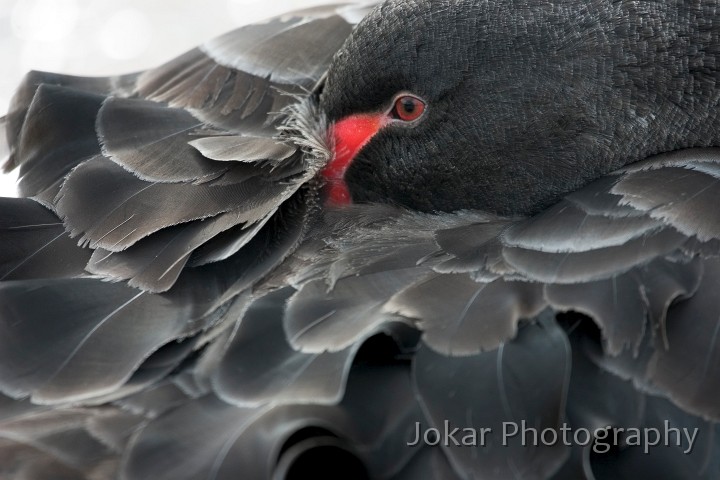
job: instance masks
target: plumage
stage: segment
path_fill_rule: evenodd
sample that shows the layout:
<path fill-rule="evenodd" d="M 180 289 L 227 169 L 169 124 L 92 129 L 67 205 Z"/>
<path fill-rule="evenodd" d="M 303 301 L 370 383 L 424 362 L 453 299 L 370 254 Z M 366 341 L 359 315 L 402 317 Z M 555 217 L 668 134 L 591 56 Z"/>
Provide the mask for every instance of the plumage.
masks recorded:
<path fill-rule="evenodd" d="M 40 478 L 44 475 L 54 478 L 74 478 L 86 474 L 102 476 L 116 467 L 111 450 L 88 432 L 87 425 L 91 419 L 109 414 L 114 409 L 100 410 L 66 408 L 47 411 L 31 411 L 22 416 L 4 419 L 0 428 L 3 437 L 2 446 L 3 453 L 0 472 L 12 478 Z"/>
<path fill-rule="evenodd" d="M 37 89 L 28 109 L 27 118 L 20 132 L 15 156 L 23 160 L 20 170 L 19 191 L 24 196 L 40 195 L 45 190 L 59 185 L 64 177 L 81 161 L 100 153 L 100 147 L 95 134 L 95 125 L 97 113 L 104 97 L 102 95 L 66 87 L 42 84 Z M 74 139 L 68 143 L 68 138 Z"/>
<path fill-rule="evenodd" d="M 96 248 L 86 267 L 89 272 L 110 278 L 128 281 L 128 285 L 154 292 L 161 292 L 169 290 L 175 282 L 194 251 L 218 235 L 238 225 L 242 226 L 243 234 L 233 236 L 235 242 L 232 247 L 232 254 L 247 244 L 269 219 L 273 211 L 267 212 L 262 207 L 245 212 L 235 210 L 195 222 L 184 223 L 166 228 L 154 235 L 140 240 L 126 249 L 118 252 L 109 251 L 102 248 Z M 231 255 L 224 254 L 211 257 L 215 262 Z"/>
<path fill-rule="evenodd" d="M 31 396 L 34 401 L 41 403 L 58 403 L 88 399 L 106 394 L 123 385 L 150 354 L 164 345 L 203 329 L 212 317 L 204 321 L 203 292 L 191 295 L 178 296 L 179 292 L 167 297 L 160 297 L 119 284 L 103 282 L 97 279 L 75 278 L 33 281 L 29 280 L 4 282 L 0 287 L 3 324 L 0 390 L 14 397 Z M 143 340 L 137 343 L 130 340 L 141 332 Z M 46 324 L 48 316 L 58 319 L 50 325 Z"/>
<path fill-rule="evenodd" d="M 3 215 L 0 219 L 0 243 L 3 247 L 0 251 L 0 281 L 46 278 L 84 276 L 84 268 L 92 253 L 89 249 L 79 249 L 66 233 L 62 222 L 50 210 L 30 199 L 1 198 L 0 205 Z"/>
<path fill-rule="evenodd" d="M 692 2 L 453 0 L 389 0 L 379 5 L 324 6 L 297 12 L 229 32 L 158 67 L 137 74 L 91 79 L 39 72 L 28 74 L 3 120 L 9 156 L 5 169 L 20 169 L 20 199 L 0 199 L 0 476 L 21 479 L 121 479 L 324 478 L 393 479 L 533 478 L 555 480 L 638 478 L 718 478 L 718 448 L 720 228 L 716 205 L 720 186 L 717 45 L 720 31 L 715 0 Z M 521 422 L 538 429 L 588 431 L 588 443 L 502 441 L 505 427 Z M 629 430 L 670 427 L 695 431 L 695 439 L 650 448 L 632 443 Z M 489 431 L 473 445 L 435 444 L 428 436 L 411 445 L 417 431 L 448 426 Z M 408 121 L 408 104 L 422 111 Z M 625 428 L 617 439 L 601 436 Z"/>
<path fill-rule="evenodd" d="M 696 432 L 695 447 L 690 451 L 687 437 L 679 439 L 673 434 L 667 445 L 659 445 L 647 451 L 630 438 L 631 432 L 619 432 L 617 444 L 613 433 L 602 440 L 608 447 L 608 451 L 601 455 L 587 448 L 575 448 L 572 457 L 555 478 L 583 478 L 590 471 L 595 479 L 627 478 L 648 473 L 671 478 L 713 478 L 717 470 L 717 424 L 689 414 L 666 399 L 639 390 L 633 381 L 620 378 L 592 362 L 587 347 L 588 340 L 587 331 L 581 325 L 569 335 L 573 353 L 573 366 L 568 397 L 568 419 L 572 425 L 587 428 L 619 427 L 627 429 L 638 428 L 657 428 L 661 429 L 683 427 Z M 608 395 L 598 395 L 599 391 Z"/>
<path fill-rule="evenodd" d="M 691 158 L 678 167 L 669 166 L 654 170 L 642 170 L 629 173 L 613 189 L 613 193 L 623 195 L 622 202 L 642 211 L 648 212 L 651 217 L 663 220 L 686 235 L 695 237 L 702 242 L 717 239 L 720 234 L 720 226 L 716 217 L 703 212 L 703 206 L 712 199 L 717 198 L 720 178 L 720 152 L 714 150 L 707 160 L 695 161 Z"/>
<path fill-rule="evenodd" d="M 338 280 L 329 292 L 326 282 L 318 280 L 304 284 L 288 302 L 287 311 L 284 322 L 286 334 L 292 346 L 302 351 L 318 353 L 327 350 L 334 351 L 347 348 L 356 342 L 371 335 L 382 325 L 395 319 L 394 314 L 384 312 L 382 308 L 395 291 L 401 290 L 423 279 L 422 273 L 412 269 L 403 269 L 390 272 L 346 277 Z"/>
<path fill-rule="evenodd" d="M 515 248 L 552 253 L 574 253 L 624 245 L 636 238 L 649 236 L 662 228 L 662 223 L 647 216 L 630 216 L 617 218 L 603 215 L 593 215 L 575 206 L 570 202 L 562 202 L 536 216 L 530 221 L 519 224 L 507 229 L 502 236 L 504 245 Z"/>
<path fill-rule="evenodd" d="M 666 228 L 631 240 L 620 246 L 594 249 L 576 253 L 549 253 L 544 251 L 507 247 L 503 248 L 503 258 L 513 268 L 526 274 L 530 279 L 550 283 L 577 283 L 590 280 L 598 280 L 611 277 L 635 266 L 644 264 L 656 257 L 669 254 L 679 249 L 687 238 L 674 230 Z"/>
<path fill-rule="evenodd" d="M 339 352 L 305 353 L 295 351 L 285 338 L 282 321 L 286 302 L 291 293 L 286 289 L 271 293 L 254 301 L 248 308 L 239 324 L 230 337 L 228 346 L 220 363 L 213 375 L 213 387 L 220 398 L 234 405 L 258 407 L 266 403 L 295 403 L 332 404 L 341 400 L 351 361 L 360 345 L 359 343 Z"/>
<path fill-rule="evenodd" d="M 188 142 L 192 146 L 198 150 L 204 157 L 219 161 L 232 161 L 247 162 L 266 161 L 272 165 L 275 165 L 286 159 L 297 150 L 289 145 L 277 142 L 265 137 L 241 136 L 219 136 L 202 138 Z"/>
<path fill-rule="evenodd" d="M 208 160 L 189 146 L 188 142 L 201 134 L 203 124 L 184 109 L 170 108 L 164 105 L 144 100 L 115 98 L 109 97 L 104 101 L 98 114 L 97 127 L 97 136 L 102 145 L 104 155 L 145 181 L 169 183 L 182 182 L 191 182 L 202 183 L 217 179 L 228 170 L 228 165 L 219 164 Z"/>
<path fill-rule="evenodd" d="M 513 342 L 503 343 L 493 351 L 462 357 L 445 356 L 423 346 L 417 354 L 413 373 L 421 403 L 432 425 L 441 426 L 446 422 L 454 426 L 462 425 L 468 428 L 489 428 L 496 432 L 503 432 L 504 422 L 520 425 L 523 421 L 540 430 L 562 424 L 570 371 L 570 346 L 564 333 L 551 319 L 521 328 Z M 479 451 L 452 443 L 444 447 L 454 468 L 471 476 L 503 479 L 509 477 L 532 478 L 547 478 L 565 461 L 569 453 L 567 447 L 559 443 L 552 445 L 525 445 L 520 435 L 513 437 L 508 436 L 503 444 L 497 436 L 488 437 L 484 448 Z"/>
<path fill-rule="evenodd" d="M 497 349 L 499 345 L 516 334 L 518 321 L 522 318 L 533 318 L 544 306 L 541 285 L 536 283 L 508 282 L 501 279 L 490 282 L 476 282 L 467 275 L 459 274 L 450 274 L 435 277 L 411 287 L 394 296 L 386 308 L 398 314 L 419 320 L 419 327 L 424 331 L 426 343 L 435 351 L 449 355 L 470 355 L 481 351 Z M 435 298 L 444 298 L 444 303 L 438 303 Z"/>
<path fill-rule="evenodd" d="M 45 93 L 67 89 L 71 89 L 75 92 L 66 92 L 74 95 L 83 94 L 86 98 L 94 95 L 107 95 L 113 93 L 120 95 L 128 94 L 138 75 L 131 74 L 114 77 L 83 77 L 44 72 L 32 71 L 27 74 L 16 91 L 6 116 L 6 134 L 10 148 L 10 156 L 4 168 L 9 170 L 25 163 L 26 159 L 19 154 L 18 149 L 26 125 L 31 125 L 37 121 L 42 122 L 42 117 L 28 119 L 28 111 L 40 87 L 45 88 Z M 67 112 L 57 112 L 64 113 L 67 119 Z"/>
<path fill-rule="evenodd" d="M 669 349 L 657 345 L 647 373 L 648 380 L 652 386 L 666 392 L 680 406 L 692 413 L 711 418 L 718 418 L 718 404 L 712 400 L 712 394 L 707 394 L 716 390 L 714 378 L 710 373 L 714 370 L 719 358 L 718 353 L 718 304 L 715 297 L 719 281 L 720 267 L 716 258 L 704 262 L 704 275 L 692 302 L 681 302 L 669 308 L 664 326 L 667 344 L 672 345 Z M 698 342 L 701 337 L 704 341 Z"/>
<path fill-rule="evenodd" d="M 687 453 L 688 443 L 678 446 L 674 443 L 668 446 L 659 448 L 646 454 L 640 448 L 630 448 L 618 451 L 613 462 L 603 462 L 596 460 L 592 463 L 593 471 L 597 471 L 598 478 L 608 478 L 629 479 L 639 475 L 652 475 L 670 478 L 692 478 L 705 479 L 713 478 L 717 471 L 717 425 L 689 416 L 684 412 L 676 408 L 668 401 L 658 397 L 648 397 L 643 422 L 648 428 L 665 428 L 667 421 L 671 426 L 682 425 L 686 428 L 698 428 L 696 448 Z"/>
<path fill-rule="evenodd" d="M 312 10 L 278 18 L 264 24 L 246 26 L 207 43 L 162 66 L 143 73 L 137 79 L 136 90 L 140 96 L 154 101 L 168 103 L 171 107 L 185 108 L 201 121 L 220 128 L 225 128 L 248 134 L 273 134 L 277 125 L 275 114 L 293 102 L 290 95 L 310 90 L 326 71 L 333 55 L 342 44 L 352 29 L 352 24 L 362 18 L 362 7 L 331 7 Z M 286 55 L 287 51 L 303 52 L 297 55 Z"/>
<path fill-rule="evenodd" d="M 57 210 L 74 236 L 81 235 L 80 240 L 94 248 L 101 247 L 113 251 L 121 251 L 134 244 L 139 240 L 166 227 L 195 220 L 204 219 L 235 210 L 245 213 L 265 205 L 268 211 L 277 203 L 276 199 L 287 187 L 282 184 L 258 181 L 215 187 L 204 185 L 165 184 L 140 180 L 103 157 L 95 157 L 76 168 L 65 182 L 59 194 L 56 205 Z M 114 201 L 103 204 L 95 204 L 95 208 L 87 208 L 93 198 L 112 186 Z"/>
<path fill-rule="evenodd" d="M 383 443 L 404 436 L 406 426 L 421 414 L 413 398 L 407 368 L 394 367 L 385 375 L 379 375 L 376 367 L 360 368 L 350 376 L 346 396 L 338 406 L 302 405 L 265 406 L 258 408 L 243 408 L 230 405 L 213 396 L 208 396 L 189 402 L 149 423 L 133 441 L 132 452 L 123 472 L 125 476 L 132 478 L 175 478 L 180 475 L 190 478 L 232 478 L 240 471 L 252 478 L 265 478 L 270 476 L 274 460 L 284 445 L 297 443 L 302 437 L 292 439 L 292 431 L 324 431 L 329 436 L 353 441 L 347 444 L 369 462 L 367 468 L 373 471 L 373 477 L 384 477 L 400 470 L 412 455 L 413 451 L 399 450 L 400 455 L 389 455 Z M 341 474 L 345 467 L 341 464 L 317 465 L 317 474 L 330 478 L 333 472 Z M 383 400 L 368 394 L 371 386 L 383 389 L 387 395 Z M 173 430 L 174 436 L 167 436 L 168 430 Z"/>

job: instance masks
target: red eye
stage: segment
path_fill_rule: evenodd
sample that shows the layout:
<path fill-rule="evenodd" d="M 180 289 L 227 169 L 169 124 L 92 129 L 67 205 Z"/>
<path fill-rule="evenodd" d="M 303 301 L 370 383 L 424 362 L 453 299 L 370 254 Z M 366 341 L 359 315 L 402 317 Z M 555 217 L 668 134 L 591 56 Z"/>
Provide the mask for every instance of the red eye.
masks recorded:
<path fill-rule="evenodd" d="M 410 95 L 403 95 L 396 99 L 392 112 L 394 117 L 405 122 L 410 122 L 419 118 L 423 113 L 426 106 L 424 102 L 417 97 Z"/>

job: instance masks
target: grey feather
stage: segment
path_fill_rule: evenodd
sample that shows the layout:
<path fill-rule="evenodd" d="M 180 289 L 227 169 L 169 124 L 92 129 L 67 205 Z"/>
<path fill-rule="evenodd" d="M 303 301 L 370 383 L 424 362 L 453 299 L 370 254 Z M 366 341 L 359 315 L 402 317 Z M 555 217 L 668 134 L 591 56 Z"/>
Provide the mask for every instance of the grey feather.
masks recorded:
<path fill-rule="evenodd" d="M 547 478 L 558 470 L 569 454 L 568 448 L 560 443 L 552 445 L 536 444 L 522 445 L 522 437 L 518 435 L 508 439 L 507 445 L 500 444 L 497 435 L 502 435 L 505 422 L 523 422 L 539 430 L 546 428 L 559 428 L 563 420 L 571 363 L 569 343 L 563 331 L 551 319 L 524 326 L 512 342 L 504 343 L 496 350 L 465 357 L 446 357 L 425 346 L 415 355 L 414 377 L 419 397 L 431 425 L 442 428 L 446 424 L 471 428 L 491 428 L 493 433 L 483 448 L 455 445 L 452 441 L 444 448 L 454 469 L 464 478 L 517 478 L 540 479 Z"/>
<path fill-rule="evenodd" d="M 213 382 L 214 389 L 220 397 L 227 402 L 240 406 L 258 407 L 266 403 L 296 403 L 331 404 L 339 402 L 342 396 L 352 360 L 360 342 L 344 350 L 333 353 L 305 354 L 293 350 L 286 342 L 282 321 L 285 304 L 291 293 L 291 289 L 283 289 L 255 300 L 248 308 L 226 352 L 214 373 Z"/>
<path fill-rule="evenodd" d="M 636 171 L 628 174 L 613 189 L 613 193 L 623 196 L 623 203 L 648 212 L 650 216 L 668 222 L 687 236 L 695 236 L 702 241 L 720 238 L 720 222 L 713 210 L 709 210 L 720 193 L 720 163 L 710 163 L 690 162 L 683 167 L 666 167 L 661 169 Z M 720 162 L 720 154 L 716 160 Z"/>
<path fill-rule="evenodd" d="M 360 368 L 351 373 L 345 398 L 339 406 L 291 405 L 251 409 L 232 406 L 212 396 L 208 396 L 191 402 L 160 417 L 151 423 L 134 439 L 123 469 L 124 476 L 135 479 L 216 478 L 234 478 L 239 470 L 250 478 L 271 478 L 279 447 L 294 433 L 310 427 L 327 431 L 355 447 L 355 451 L 365 462 L 374 478 L 382 478 L 401 469 L 413 455 L 405 446 L 407 430 L 420 416 L 419 408 L 414 400 L 406 367 Z M 383 399 L 369 394 L 376 387 L 387 394 Z"/>
<path fill-rule="evenodd" d="M 717 375 L 713 374 L 720 369 L 720 306 L 717 301 L 717 293 L 720 286 L 720 259 L 714 258 L 704 261 L 704 274 L 698 290 L 690 299 L 676 303 L 668 311 L 666 323 L 667 347 L 658 346 L 649 365 L 648 380 L 653 386 L 666 392 L 673 401 L 689 412 L 716 420 L 720 418 L 720 407 L 715 400 L 716 394 L 720 388 Z"/>
<path fill-rule="evenodd" d="M 668 254 L 680 248 L 688 238 L 673 229 L 667 228 L 629 241 L 622 245 L 575 253 L 552 253 L 509 247 L 503 248 L 503 258 L 512 267 L 530 279 L 548 283 L 574 283 L 598 280 L 611 277 L 628 270 L 635 266 L 644 264 L 659 256 Z"/>
<path fill-rule="evenodd" d="M 99 95 L 103 96 L 113 93 L 125 96 L 135 83 L 138 74 L 132 74 L 113 77 L 84 77 L 37 71 L 31 71 L 23 79 L 13 97 L 6 118 L 6 129 L 8 143 L 11 147 L 10 156 L 4 167 L 6 172 L 22 164 L 26 160 L 17 151 L 22 131 L 28 118 L 28 111 L 39 88 L 44 85 L 48 88 L 65 87 L 77 91 L 86 92 L 87 96 Z"/>
<path fill-rule="evenodd" d="M 169 103 L 173 107 L 186 109 L 202 122 L 218 127 L 246 134 L 273 135 L 278 122 L 275 114 L 294 101 L 290 94 L 297 95 L 311 90 L 326 71 L 333 55 L 348 36 L 353 26 L 341 16 L 335 15 L 335 7 L 306 12 L 299 16 L 291 15 L 271 20 L 262 24 L 240 28 L 187 53 L 160 67 L 145 72 L 138 78 L 136 90 L 140 96 L 156 101 Z"/>
<path fill-rule="evenodd" d="M 558 311 L 571 310 L 588 315 L 599 325 L 605 340 L 605 351 L 611 355 L 617 355 L 625 349 L 636 352 L 647 328 L 648 312 L 643 290 L 642 279 L 636 272 L 630 272 L 610 279 L 593 282 L 564 285 L 547 285 L 545 292 L 548 302 Z"/>
<path fill-rule="evenodd" d="M 84 268 L 92 252 L 88 249 L 82 249 L 67 235 L 61 221 L 50 211 L 38 203 L 30 199 L 0 198 L 0 246 L 0 281 L 40 278 L 73 277 L 85 275 Z"/>
<path fill-rule="evenodd" d="M 179 377 L 174 376 L 149 387 L 140 392 L 135 393 L 114 401 L 114 404 L 123 410 L 143 417 L 149 419 L 155 418 L 165 412 L 180 406 L 186 403 L 193 398 L 198 398 L 188 394 L 174 383 Z"/>
<path fill-rule="evenodd" d="M 174 285 L 190 257 L 196 249 L 216 236 L 238 224 L 242 224 L 241 234 L 236 238 L 236 251 L 249 242 L 268 220 L 273 212 L 261 208 L 254 211 L 245 212 L 232 211 L 204 220 L 168 227 L 120 252 L 111 252 L 100 248 L 96 248 L 87 266 L 87 271 L 116 280 L 128 280 L 128 285 L 155 293 L 167 291 Z M 266 217 L 258 220 L 260 214 Z"/>
<path fill-rule="evenodd" d="M 229 165 L 209 160 L 187 144 L 201 133 L 203 124 L 186 111 L 178 108 L 169 108 L 161 104 L 145 100 L 116 98 L 110 97 L 103 104 L 98 116 L 97 129 L 97 136 L 103 147 L 103 154 L 144 180 L 152 182 L 194 182 L 201 183 L 216 179 L 228 170 Z"/>
<path fill-rule="evenodd" d="M 654 397 L 648 397 L 643 412 L 643 428 L 652 428 L 663 433 L 668 432 L 666 443 L 650 448 L 646 454 L 643 446 L 628 446 L 615 450 L 610 454 L 591 458 L 592 471 L 596 479 L 601 480 L 632 479 L 649 475 L 658 478 L 672 478 L 715 479 L 720 473 L 720 463 L 719 456 L 720 446 L 717 439 L 720 429 L 716 424 L 688 414 L 665 399 Z M 685 431 L 695 436 L 692 449 L 685 435 Z"/>
<path fill-rule="evenodd" d="M 447 355 L 471 355 L 482 351 L 494 349 L 515 336 L 520 318 L 532 318 L 544 308 L 545 304 L 542 294 L 542 285 L 522 282 L 508 282 L 502 279 L 487 283 L 473 281 L 467 274 L 445 274 L 432 277 L 416 284 L 395 295 L 386 306 L 385 310 L 410 318 L 417 319 L 418 327 L 424 331 L 424 340 L 430 348 Z"/>
<path fill-rule="evenodd" d="M 65 182 L 57 200 L 57 210 L 73 236 L 80 236 L 80 242 L 89 244 L 93 248 L 101 247 L 110 251 L 122 251 L 139 240 L 163 228 L 181 223 L 210 217 L 233 210 L 244 213 L 265 205 L 265 210 L 271 210 L 283 200 L 281 194 L 289 188 L 285 185 L 257 180 L 220 187 L 204 185 L 169 184 L 144 182 L 103 157 L 95 157 L 76 168 Z M 98 202 L 97 198 L 108 198 L 103 202 Z"/>
<path fill-rule="evenodd" d="M 273 117 L 268 113 L 279 111 L 290 102 L 290 97 L 273 96 L 272 85 L 265 79 L 220 65 L 199 49 L 195 49 L 159 67 L 143 73 L 139 78 L 137 84 L 137 91 L 140 96 L 156 102 L 168 103 L 171 107 L 185 109 L 192 113 L 200 122 L 225 129 L 253 134 L 268 135 L 274 132 Z"/>
<path fill-rule="evenodd" d="M 425 447 L 420 450 L 402 471 L 392 478 L 394 480 L 415 480 L 421 478 L 425 480 L 459 480 L 464 477 L 458 475 L 452 468 L 447 459 L 440 449 L 436 447 Z"/>
<path fill-rule="evenodd" d="M 331 6 L 327 16 L 323 15 L 318 18 L 298 16 L 280 17 L 261 24 L 251 25 L 206 42 L 200 49 L 222 65 L 246 72 L 260 78 L 267 78 L 274 83 L 305 86 L 310 89 L 324 73 L 332 58 L 339 47 L 338 39 L 343 40 L 350 34 L 352 27 L 344 18 L 332 14 L 334 10 Z M 300 43 L 304 48 L 303 53 L 296 55 L 287 55 L 287 52 L 295 51 Z"/>
<path fill-rule="evenodd" d="M 206 305 L 201 301 L 203 293 L 189 294 L 180 290 L 172 297 L 160 297 L 119 284 L 112 284 L 93 279 L 61 279 L 56 280 L 3 282 L 0 286 L 0 322 L 2 347 L 0 351 L 0 389 L 13 397 L 31 396 L 34 402 L 50 404 L 86 400 L 109 393 L 122 386 L 139 366 L 156 350 L 173 339 L 182 338 L 203 327 Z M 48 323 L 49 317 L 57 320 Z"/>
<path fill-rule="evenodd" d="M 252 162 L 264 160 L 271 164 L 277 164 L 291 156 L 297 150 L 293 146 L 265 137 L 241 136 L 218 136 L 201 138 L 188 143 L 195 148 L 206 158 L 218 161 L 229 161 Z"/>
<path fill-rule="evenodd" d="M 517 223 L 505 231 L 502 236 L 503 242 L 506 246 L 552 253 L 574 253 L 624 245 L 631 240 L 651 234 L 662 226 L 661 222 L 648 217 L 631 216 L 617 218 L 599 215 L 592 215 L 569 202 L 563 201 L 529 220 Z"/>
<path fill-rule="evenodd" d="M 15 146 L 14 161 L 20 165 L 19 178 L 19 193 L 24 196 L 37 195 L 58 183 L 78 164 L 85 159 L 100 153 L 100 147 L 95 134 L 95 123 L 97 114 L 104 96 L 71 88 L 51 85 L 40 85 L 37 89 L 19 133 L 18 142 Z"/>
<path fill-rule="evenodd" d="M 4 419 L 0 424 L 0 434 L 5 444 L 0 444 L 0 473 L 9 474 L 14 468 L 23 471 L 24 456 L 32 452 L 39 457 L 36 461 L 37 466 L 47 467 L 46 460 L 62 473 L 66 469 L 75 472 L 76 478 L 86 478 L 85 475 L 91 476 L 92 472 L 99 473 L 103 468 L 103 464 L 113 461 L 110 449 L 91 435 L 88 431 L 88 424 L 94 418 L 103 417 L 110 414 L 112 409 L 104 410 L 66 408 L 62 409 L 30 411 L 23 415 Z M 7 455 L 12 448 L 10 442 L 14 443 L 16 459 L 8 458 L 2 459 L 3 454 Z M 43 478 L 31 476 L 27 478 Z M 37 470 L 44 471 L 44 467 Z M 45 461 L 41 460 L 44 455 Z"/>
<path fill-rule="evenodd" d="M 396 291 L 401 290 L 421 280 L 429 273 L 424 269 L 411 268 L 342 278 L 335 283 L 329 292 L 327 284 L 322 279 L 305 283 L 289 301 L 285 318 L 285 329 L 290 343 L 293 347 L 307 353 L 319 353 L 325 351 L 337 352 L 345 349 L 371 332 L 384 323 L 392 321 L 397 317 L 383 310 L 384 305 Z"/>

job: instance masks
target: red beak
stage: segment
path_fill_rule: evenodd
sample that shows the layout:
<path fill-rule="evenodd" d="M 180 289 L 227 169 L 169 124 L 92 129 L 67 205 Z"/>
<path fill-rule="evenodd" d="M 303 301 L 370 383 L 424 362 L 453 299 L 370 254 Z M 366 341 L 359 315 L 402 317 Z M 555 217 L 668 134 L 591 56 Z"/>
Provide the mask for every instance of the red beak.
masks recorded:
<path fill-rule="evenodd" d="M 332 128 L 332 133 L 334 141 L 334 156 L 322 171 L 322 175 L 326 179 L 328 192 L 327 203 L 334 205 L 344 205 L 352 203 L 352 199 L 344 179 L 345 172 L 357 154 L 369 141 L 387 122 L 387 116 L 383 114 L 360 114 L 349 116 L 335 123 Z"/>

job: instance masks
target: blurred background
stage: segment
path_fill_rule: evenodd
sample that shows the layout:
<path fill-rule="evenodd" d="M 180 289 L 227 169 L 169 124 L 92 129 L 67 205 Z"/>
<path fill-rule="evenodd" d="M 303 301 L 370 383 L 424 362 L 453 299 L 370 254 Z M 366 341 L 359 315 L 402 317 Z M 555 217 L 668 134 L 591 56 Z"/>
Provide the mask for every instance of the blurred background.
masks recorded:
<path fill-rule="evenodd" d="M 14 89 L 28 70 L 42 70 L 81 75 L 107 75 L 132 72 L 155 66 L 209 39 L 241 25 L 250 23 L 295 9 L 334 2 L 331 0 L 22 0 L 0 0 L 0 116 L 5 114 Z M 0 196 L 15 196 L 15 174 L 0 175 Z"/>

